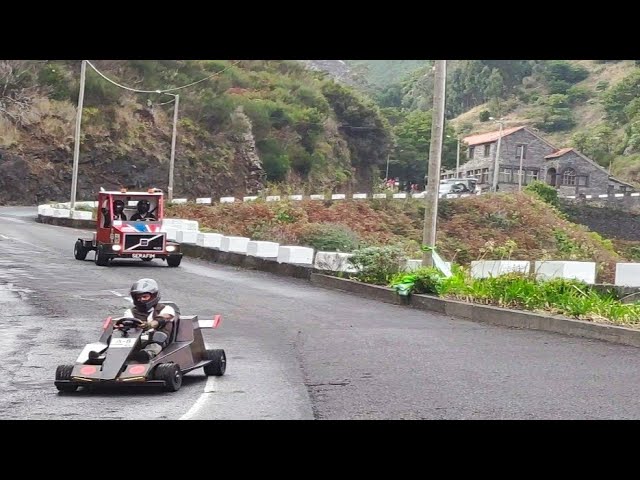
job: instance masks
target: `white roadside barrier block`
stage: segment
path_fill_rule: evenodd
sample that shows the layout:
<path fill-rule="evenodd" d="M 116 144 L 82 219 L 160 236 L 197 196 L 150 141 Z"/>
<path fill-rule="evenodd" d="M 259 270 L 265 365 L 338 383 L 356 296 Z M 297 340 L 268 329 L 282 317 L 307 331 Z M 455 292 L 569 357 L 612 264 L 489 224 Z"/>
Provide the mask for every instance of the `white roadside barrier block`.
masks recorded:
<path fill-rule="evenodd" d="M 265 258 L 277 258 L 278 255 L 279 245 L 278 243 L 265 241 L 249 241 L 247 245 L 247 255 L 250 256 Z"/>
<path fill-rule="evenodd" d="M 514 273 L 514 272 L 526 274 L 529 272 L 530 266 L 530 261 L 505 261 L 484 260 L 480 261 L 471 261 L 471 275 L 475 278 L 480 278 L 495 277 L 509 273 Z"/>
<path fill-rule="evenodd" d="M 375 193 L 377 194 L 373 194 L 373 198 L 376 199 L 385 199 L 387 198 L 387 194 L 381 193 Z"/>
<path fill-rule="evenodd" d="M 314 261 L 314 268 L 321 270 L 336 271 L 354 273 L 358 271 L 354 266 L 350 264 L 348 260 L 353 254 L 340 252 L 317 252 Z"/>
<path fill-rule="evenodd" d="M 640 287 L 640 263 L 617 263 L 616 266 L 615 285 L 619 286 Z"/>
<path fill-rule="evenodd" d="M 405 193 L 395 193 L 397 194 L 393 194 L 393 198 L 398 199 L 402 199 L 407 198 L 407 194 Z"/>
<path fill-rule="evenodd" d="M 173 241 L 177 241 L 177 232 L 182 230 L 172 227 L 163 227 L 162 231 L 166 233 L 167 240 Z"/>
<path fill-rule="evenodd" d="M 247 196 L 243 197 L 243 199 L 244 202 L 257 200 L 258 196 Z"/>
<path fill-rule="evenodd" d="M 426 192 L 418 192 L 420 193 L 415 193 L 410 196 L 413 198 L 420 199 L 424 199 Z"/>
<path fill-rule="evenodd" d="M 196 203 L 199 204 L 211 204 L 212 202 L 212 198 L 208 198 L 205 197 L 201 198 L 196 198 Z"/>
<path fill-rule="evenodd" d="M 290 200 L 294 200 L 299 201 L 303 200 L 303 195 L 291 195 L 288 197 Z"/>
<path fill-rule="evenodd" d="M 324 195 L 314 194 L 315 195 L 310 195 L 310 199 L 313 200 L 325 200 L 325 196 Z"/>
<path fill-rule="evenodd" d="M 357 194 L 353 194 L 352 197 L 354 199 L 365 199 L 367 198 L 367 194 L 365 193 L 355 193 Z"/>
<path fill-rule="evenodd" d="M 39 205 L 38 208 L 38 214 L 40 215 L 47 216 L 51 216 L 52 210 L 52 208 L 48 205 Z"/>
<path fill-rule="evenodd" d="M 183 204 L 187 203 L 188 199 L 184 198 L 181 198 L 177 199 L 173 199 L 171 203 L 178 204 Z"/>
<path fill-rule="evenodd" d="M 312 265 L 313 263 L 314 249 L 309 247 L 293 246 L 279 246 L 277 259 L 278 263 L 286 263 L 297 264 Z"/>
<path fill-rule="evenodd" d="M 247 254 L 247 245 L 251 238 L 244 237 L 228 236 L 222 236 L 220 250 L 226 252 L 242 253 Z"/>
<path fill-rule="evenodd" d="M 267 202 L 276 201 L 280 201 L 281 199 L 282 198 L 278 195 L 274 195 L 276 196 L 267 196 L 266 199 Z"/>
<path fill-rule="evenodd" d="M 72 219 L 85 220 L 92 220 L 92 211 L 73 210 L 71 212 L 71 217 Z"/>
<path fill-rule="evenodd" d="M 220 203 L 234 203 L 235 201 L 235 197 L 221 197 L 220 199 Z"/>
<path fill-rule="evenodd" d="M 82 206 L 86 207 L 95 208 L 97 207 L 97 202 L 95 201 L 80 201 L 75 203 L 76 206 Z"/>
<path fill-rule="evenodd" d="M 53 209 L 53 215 L 51 216 L 58 218 L 69 218 L 70 216 L 70 210 L 68 209 L 64 209 L 57 208 Z"/>
<path fill-rule="evenodd" d="M 182 230 L 189 231 L 195 231 L 195 232 L 199 231 L 199 222 L 194 220 L 183 220 L 181 226 L 182 226 Z"/>
<path fill-rule="evenodd" d="M 197 240 L 196 244 L 202 247 L 220 249 L 222 239 L 224 235 L 217 233 L 198 233 Z"/>
<path fill-rule="evenodd" d="M 191 230 L 178 230 L 176 236 L 177 242 L 182 243 L 197 244 L 197 238 L 198 232 Z"/>
<path fill-rule="evenodd" d="M 596 262 L 569 261 L 535 261 L 535 270 L 536 278 L 543 280 L 553 279 L 554 278 L 575 279 L 583 281 L 589 284 L 594 284 L 596 276 Z"/>
<path fill-rule="evenodd" d="M 346 195 L 344 194 L 332 194 L 331 199 L 334 200 L 344 200 L 346 197 Z"/>

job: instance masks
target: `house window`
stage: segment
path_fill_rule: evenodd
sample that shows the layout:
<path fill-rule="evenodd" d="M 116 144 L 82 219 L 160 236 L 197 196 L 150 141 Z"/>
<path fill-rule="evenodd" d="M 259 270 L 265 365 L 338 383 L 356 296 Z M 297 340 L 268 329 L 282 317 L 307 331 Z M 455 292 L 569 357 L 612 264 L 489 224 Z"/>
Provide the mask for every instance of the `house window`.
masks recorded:
<path fill-rule="evenodd" d="M 577 185 L 580 186 L 588 186 L 588 176 L 584 175 L 582 175 L 576 177 Z"/>
<path fill-rule="evenodd" d="M 468 178 L 472 178 L 473 176 L 473 171 L 468 171 L 467 170 L 466 175 Z"/>
<path fill-rule="evenodd" d="M 503 182 L 504 183 L 513 183 L 512 170 L 511 168 L 503 168 L 500 172 L 499 181 Z"/>
<path fill-rule="evenodd" d="M 513 182 L 516 183 L 520 183 L 520 177 L 522 173 L 522 183 L 525 183 L 525 170 L 521 171 L 518 167 L 517 169 L 513 169 Z"/>
<path fill-rule="evenodd" d="M 515 159 L 519 160 L 522 153 L 522 159 L 526 159 L 527 150 L 526 146 L 528 145 L 522 144 L 516 146 L 516 154 Z"/>
<path fill-rule="evenodd" d="M 484 145 L 484 156 L 489 158 L 491 149 L 491 144 L 488 144 Z"/>
<path fill-rule="evenodd" d="M 489 179 L 489 168 L 483 168 L 482 171 L 480 182 L 481 183 L 488 183 Z"/>
<path fill-rule="evenodd" d="M 470 146 L 468 156 L 469 154 L 469 159 L 473 159 L 474 158 L 474 154 L 475 148 L 474 146 Z"/>
<path fill-rule="evenodd" d="M 571 186 L 576 185 L 576 174 L 575 170 L 571 168 L 568 168 L 564 170 L 562 177 L 562 185 L 569 185 Z"/>
<path fill-rule="evenodd" d="M 527 170 L 526 173 L 526 182 L 524 183 L 529 184 L 533 182 L 533 181 L 537 181 L 539 177 L 539 171 L 537 170 Z"/>

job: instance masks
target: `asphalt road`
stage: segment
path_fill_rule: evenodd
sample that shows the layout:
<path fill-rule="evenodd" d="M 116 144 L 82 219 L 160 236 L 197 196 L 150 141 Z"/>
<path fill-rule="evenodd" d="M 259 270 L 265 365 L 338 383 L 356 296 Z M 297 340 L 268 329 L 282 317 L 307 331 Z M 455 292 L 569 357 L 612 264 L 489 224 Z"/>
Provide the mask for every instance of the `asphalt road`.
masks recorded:
<path fill-rule="evenodd" d="M 73 242 L 83 231 L 34 223 L 35 208 L 0 207 L 0 419 L 386 419 L 640 419 L 640 349 L 556 334 L 490 326 L 390 305 L 320 288 L 298 280 L 185 258 L 180 268 L 168 268 L 160 259 L 149 263 L 131 261 L 108 267 L 95 267 L 91 253 L 83 263 L 73 258 Z M 141 277 L 153 277 L 160 283 L 164 299 L 178 302 L 183 313 L 209 318 L 216 313 L 224 315 L 221 327 L 205 332 L 205 341 L 211 348 L 225 348 L 229 360 L 225 377 L 205 377 L 201 370 L 186 375 L 181 390 L 173 393 L 144 389 L 59 394 L 52 383 L 57 364 L 72 363 L 85 344 L 97 340 L 105 316 L 119 315 L 128 307 L 127 292 L 131 283 Z"/>

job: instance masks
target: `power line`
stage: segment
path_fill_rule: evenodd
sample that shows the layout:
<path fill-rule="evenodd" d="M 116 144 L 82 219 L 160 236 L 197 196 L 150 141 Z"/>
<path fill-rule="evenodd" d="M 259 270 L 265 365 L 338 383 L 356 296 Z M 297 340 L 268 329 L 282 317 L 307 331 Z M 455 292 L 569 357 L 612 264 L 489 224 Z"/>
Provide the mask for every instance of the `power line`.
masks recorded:
<path fill-rule="evenodd" d="M 240 63 L 242 61 L 237 61 L 222 70 L 211 75 L 189 84 L 178 87 L 173 88 L 164 90 L 145 90 L 137 89 L 125 86 L 120 84 L 109 78 L 97 69 L 92 63 L 87 60 L 86 63 L 97 73 L 103 78 L 113 84 L 123 89 L 134 92 L 139 93 L 163 93 L 170 92 L 183 89 L 197 84 L 221 74 L 222 73 Z"/>

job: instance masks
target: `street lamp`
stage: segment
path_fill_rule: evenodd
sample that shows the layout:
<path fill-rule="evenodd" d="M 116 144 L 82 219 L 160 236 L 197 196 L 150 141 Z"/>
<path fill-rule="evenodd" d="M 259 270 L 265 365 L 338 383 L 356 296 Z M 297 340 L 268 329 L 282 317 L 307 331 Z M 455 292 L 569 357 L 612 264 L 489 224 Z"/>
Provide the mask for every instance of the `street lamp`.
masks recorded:
<path fill-rule="evenodd" d="M 174 181 L 175 148 L 176 144 L 177 124 L 178 120 L 179 98 L 179 94 L 174 94 L 166 92 L 162 92 L 158 90 L 157 93 L 163 93 L 174 97 L 174 106 L 173 127 L 171 147 L 171 151 L 169 172 L 168 195 L 168 200 L 170 203 L 173 199 Z"/>
<path fill-rule="evenodd" d="M 504 121 L 501 119 L 496 120 L 494 117 L 489 117 L 489 119 L 495 122 L 500 124 L 499 136 L 497 144 L 494 165 L 494 172 L 492 184 L 492 191 L 495 192 L 498 190 L 499 161 L 500 148 Z"/>

